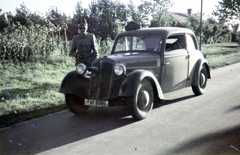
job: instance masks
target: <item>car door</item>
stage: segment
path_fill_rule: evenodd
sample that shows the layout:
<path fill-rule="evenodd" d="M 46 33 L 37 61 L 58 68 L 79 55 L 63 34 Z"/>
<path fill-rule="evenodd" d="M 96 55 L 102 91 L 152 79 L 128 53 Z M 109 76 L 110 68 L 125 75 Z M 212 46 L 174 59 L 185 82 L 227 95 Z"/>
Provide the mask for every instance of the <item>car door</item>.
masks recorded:
<path fill-rule="evenodd" d="M 179 35 L 174 35 L 167 38 L 166 43 L 166 45 L 164 55 L 164 63 L 162 75 L 161 86 L 164 93 L 170 92 L 176 90 L 183 88 L 187 86 L 189 63 L 189 54 L 186 48 L 186 38 L 185 34 L 177 34 Z"/>

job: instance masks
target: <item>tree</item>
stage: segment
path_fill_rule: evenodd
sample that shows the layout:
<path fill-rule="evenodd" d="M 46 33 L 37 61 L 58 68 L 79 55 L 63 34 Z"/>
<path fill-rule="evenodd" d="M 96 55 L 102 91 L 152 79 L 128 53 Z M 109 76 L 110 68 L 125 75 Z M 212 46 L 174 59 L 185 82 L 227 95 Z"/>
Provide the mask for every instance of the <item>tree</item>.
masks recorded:
<path fill-rule="evenodd" d="M 1 9 L 0 12 L 0 32 L 6 27 L 8 26 L 8 21 L 7 21 L 5 13 L 1 13 Z"/>
<path fill-rule="evenodd" d="M 216 9 L 217 10 L 213 11 L 213 15 L 217 16 L 219 20 L 224 21 L 228 20 L 229 19 L 240 19 L 240 0 L 222 0 L 222 2 L 218 2 L 218 6 L 217 4 Z"/>
<path fill-rule="evenodd" d="M 30 13 L 30 8 L 29 10 L 23 1 L 23 3 L 19 5 L 21 6 L 20 8 L 16 8 L 16 10 L 15 21 L 20 22 L 21 25 L 26 25 L 27 23 L 27 18 L 31 12 Z"/>
<path fill-rule="evenodd" d="M 47 20 L 54 24 L 55 26 L 59 26 L 65 24 L 67 20 L 67 16 L 59 11 L 57 7 L 50 7 L 50 8 L 46 14 L 46 16 Z"/>
<path fill-rule="evenodd" d="M 82 6 L 82 1 L 80 0 L 77 3 L 76 7 L 75 5 L 75 12 L 73 14 L 73 18 L 70 19 L 68 25 L 68 36 L 69 36 L 68 38 L 72 39 L 72 37 L 78 33 L 78 29 L 77 25 L 79 24 L 81 18 L 86 18 L 88 22 L 89 18 L 88 20 L 89 15 L 89 11 L 88 9 L 84 9 Z"/>
<path fill-rule="evenodd" d="M 220 23 L 225 24 L 227 23 L 233 29 L 232 34 L 232 41 L 236 41 L 237 37 L 238 24 L 234 23 L 235 19 L 240 20 L 240 1 L 238 0 L 222 0 L 222 2 L 217 2 L 220 4 L 216 6 L 216 10 L 214 12 L 213 10 L 213 15 L 217 16 L 220 21 Z"/>
<path fill-rule="evenodd" d="M 148 21 L 152 20 L 149 18 L 153 17 L 151 18 L 158 24 L 155 26 L 161 26 L 161 21 L 163 16 L 170 7 L 172 7 L 173 3 L 171 0 L 142 0 L 143 4 L 140 5 L 139 8 L 143 13 L 143 15 L 145 15 L 143 19 L 146 19 Z M 151 16 L 151 17 L 149 16 L 150 14 Z"/>
<path fill-rule="evenodd" d="M 124 5 L 118 1 L 104 0 L 94 0 L 96 1 L 92 1 L 90 5 L 89 4 L 91 15 L 90 13 L 90 18 L 88 22 L 92 27 L 92 31 L 100 40 L 100 45 L 110 38 L 110 39 L 114 39 L 118 32 L 122 30 L 122 26 L 126 21 L 125 17 L 126 9 L 125 5 Z"/>
<path fill-rule="evenodd" d="M 138 8 L 135 4 L 134 6 L 133 0 L 130 0 L 127 6 L 126 15 L 126 20 L 129 21 L 133 21 L 140 24 L 141 27 L 143 27 L 143 26 L 148 24 L 148 19 L 146 19 L 144 13 L 139 10 L 139 6 Z"/>
<path fill-rule="evenodd" d="M 75 11 L 74 15 L 73 20 L 75 23 L 79 23 L 81 18 L 84 18 L 82 17 L 86 18 L 88 16 L 87 9 L 84 9 L 82 6 L 82 1 L 80 0 L 75 7 Z"/>

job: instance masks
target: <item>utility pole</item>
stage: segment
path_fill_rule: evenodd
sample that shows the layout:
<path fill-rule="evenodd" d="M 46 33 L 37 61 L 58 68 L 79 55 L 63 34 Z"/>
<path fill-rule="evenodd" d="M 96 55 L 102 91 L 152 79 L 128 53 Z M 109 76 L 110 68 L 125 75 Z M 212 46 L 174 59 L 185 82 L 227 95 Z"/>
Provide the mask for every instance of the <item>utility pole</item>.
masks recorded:
<path fill-rule="evenodd" d="M 202 38 L 202 16 L 203 4 L 203 0 L 201 0 L 201 9 L 200 22 L 200 44 L 199 49 L 201 52 Z"/>

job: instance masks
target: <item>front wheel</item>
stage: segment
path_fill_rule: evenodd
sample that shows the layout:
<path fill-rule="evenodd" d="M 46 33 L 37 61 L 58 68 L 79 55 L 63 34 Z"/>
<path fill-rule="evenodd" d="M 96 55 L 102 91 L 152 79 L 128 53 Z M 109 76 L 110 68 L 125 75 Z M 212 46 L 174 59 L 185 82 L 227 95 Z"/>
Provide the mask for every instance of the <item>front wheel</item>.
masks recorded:
<path fill-rule="evenodd" d="M 68 109 L 72 112 L 77 115 L 85 113 L 88 109 L 89 107 L 84 105 L 84 99 L 76 95 L 70 94 L 65 94 L 65 99 Z"/>
<path fill-rule="evenodd" d="M 192 86 L 192 90 L 196 96 L 201 95 L 204 93 L 207 87 L 207 71 L 205 66 L 203 65 L 200 71 L 200 73 L 198 79 L 198 85 L 196 86 Z"/>
<path fill-rule="evenodd" d="M 151 111 L 153 106 L 153 90 L 151 84 L 148 80 L 143 80 L 139 85 L 136 91 L 136 92 L 133 97 L 129 97 L 127 100 L 130 111 L 131 114 L 134 119 L 139 120 L 145 119 Z"/>

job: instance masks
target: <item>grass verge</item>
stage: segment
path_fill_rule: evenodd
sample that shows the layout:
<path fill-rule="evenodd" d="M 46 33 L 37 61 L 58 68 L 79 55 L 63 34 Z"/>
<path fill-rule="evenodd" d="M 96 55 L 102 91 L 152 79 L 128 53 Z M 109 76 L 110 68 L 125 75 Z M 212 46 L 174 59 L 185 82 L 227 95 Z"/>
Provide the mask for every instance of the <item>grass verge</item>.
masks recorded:
<path fill-rule="evenodd" d="M 236 43 L 223 43 L 219 44 L 215 44 L 203 45 L 202 50 L 203 53 L 207 55 L 207 59 L 212 69 L 216 68 L 221 67 L 239 62 L 240 62 L 240 46 Z"/>
<path fill-rule="evenodd" d="M 64 102 L 64 95 L 59 93 L 58 91 L 62 78 L 71 70 L 75 69 L 74 62 L 73 58 L 55 57 L 50 59 L 44 64 L 40 63 L 32 64 L 26 64 L 24 68 L 20 67 L 19 64 L 15 64 L 8 62 L 5 63 L 5 69 L 1 68 L 0 71 L 1 76 L 0 79 L 0 127 L 8 126 L 17 122 L 27 120 L 36 117 L 41 116 L 61 110 L 66 109 Z"/>

